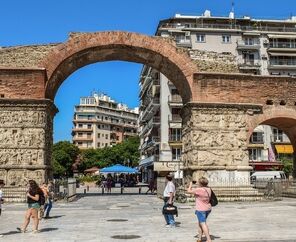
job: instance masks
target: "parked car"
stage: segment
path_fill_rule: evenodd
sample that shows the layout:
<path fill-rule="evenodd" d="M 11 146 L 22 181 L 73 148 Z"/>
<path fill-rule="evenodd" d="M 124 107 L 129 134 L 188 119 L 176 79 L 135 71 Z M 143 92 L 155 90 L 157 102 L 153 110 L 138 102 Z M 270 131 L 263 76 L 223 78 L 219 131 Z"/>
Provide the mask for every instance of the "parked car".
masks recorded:
<path fill-rule="evenodd" d="M 260 181 L 266 181 L 272 179 L 279 179 L 283 180 L 287 179 L 285 173 L 282 171 L 258 171 L 256 172 L 255 172 L 250 176 L 251 180 L 251 182 Z"/>

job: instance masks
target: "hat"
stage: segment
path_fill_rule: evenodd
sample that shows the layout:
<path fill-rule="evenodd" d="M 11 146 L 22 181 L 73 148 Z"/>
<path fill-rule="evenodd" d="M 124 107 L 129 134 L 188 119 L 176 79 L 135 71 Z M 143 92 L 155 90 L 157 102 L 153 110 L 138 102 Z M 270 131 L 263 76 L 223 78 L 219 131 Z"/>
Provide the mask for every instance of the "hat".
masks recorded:
<path fill-rule="evenodd" d="M 0 185 L 5 185 L 4 180 L 0 179 Z"/>

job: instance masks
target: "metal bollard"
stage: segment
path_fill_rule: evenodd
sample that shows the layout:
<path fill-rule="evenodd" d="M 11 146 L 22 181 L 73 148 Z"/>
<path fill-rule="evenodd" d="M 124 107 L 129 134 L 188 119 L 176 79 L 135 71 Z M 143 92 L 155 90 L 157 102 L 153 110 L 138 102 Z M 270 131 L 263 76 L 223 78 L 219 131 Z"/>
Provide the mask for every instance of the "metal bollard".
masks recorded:
<path fill-rule="evenodd" d="M 139 187 L 139 194 L 141 194 L 141 187 Z"/>
<path fill-rule="evenodd" d="M 102 187 L 102 194 L 104 194 L 104 187 Z"/>
<path fill-rule="evenodd" d="M 121 194 L 123 194 L 123 187 L 121 187 Z"/>
<path fill-rule="evenodd" d="M 86 194 L 86 189 L 84 189 L 84 194 Z"/>
<path fill-rule="evenodd" d="M 89 186 L 87 186 L 87 191 L 89 191 Z"/>

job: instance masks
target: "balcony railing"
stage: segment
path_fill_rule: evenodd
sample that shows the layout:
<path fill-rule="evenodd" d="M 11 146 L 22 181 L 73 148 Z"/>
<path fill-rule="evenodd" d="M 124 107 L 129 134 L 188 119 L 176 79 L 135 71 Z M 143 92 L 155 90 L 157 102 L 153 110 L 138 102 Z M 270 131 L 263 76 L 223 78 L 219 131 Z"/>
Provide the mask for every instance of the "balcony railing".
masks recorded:
<path fill-rule="evenodd" d="M 269 48 L 292 48 L 290 49 L 296 48 L 296 43 L 286 42 L 282 42 L 272 43 L 272 41 L 269 45 Z"/>
<path fill-rule="evenodd" d="M 182 120 L 181 116 L 177 114 L 174 114 L 169 117 L 169 122 L 182 122 Z"/>
<path fill-rule="evenodd" d="M 284 141 L 284 135 L 271 135 L 271 140 L 272 142 L 277 143 L 277 142 L 280 143 Z"/>
<path fill-rule="evenodd" d="M 176 135 L 173 134 L 169 136 L 169 142 L 178 142 L 182 141 L 182 137 L 181 134 L 174 134 Z"/>
<path fill-rule="evenodd" d="M 260 42 L 258 41 L 249 42 L 247 41 L 237 41 L 237 48 L 240 49 L 259 49 L 260 47 Z"/>
<path fill-rule="evenodd" d="M 269 62 L 269 65 L 272 66 L 276 65 L 283 66 L 295 66 L 296 64 L 296 59 L 284 59 L 272 60 L 272 58 Z"/>
<path fill-rule="evenodd" d="M 241 63 L 238 63 L 239 68 L 243 69 L 246 68 L 260 68 L 261 64 L 260 62 L 256 61 L 245 61 Z"/>
<path fill-rule="evenodd" d="M 230 29 L 237 30 L 250 31 L 254 30 L 261 31 L 285 32 L 296 32 L 296 27 L 290 27 L 282 26 L 282 25 L 277 27 L 273 26 L 263 26 L 247 25 L 227 24 L 221 24 L 201 23 L 196 23 L 176 24 L 164 23 L 159 27 L 165 29 L 169 28 L 184 29 L 194 29 L 198 28 L 207 29 Z"/>
<path fill-rule="evenodd" d="M 175 103 L 181 103 L 182 105 L 182 99 L 180 95 L 173 95 L 169 96 L 169 102 L 172 103 L 172 102 Z"/>

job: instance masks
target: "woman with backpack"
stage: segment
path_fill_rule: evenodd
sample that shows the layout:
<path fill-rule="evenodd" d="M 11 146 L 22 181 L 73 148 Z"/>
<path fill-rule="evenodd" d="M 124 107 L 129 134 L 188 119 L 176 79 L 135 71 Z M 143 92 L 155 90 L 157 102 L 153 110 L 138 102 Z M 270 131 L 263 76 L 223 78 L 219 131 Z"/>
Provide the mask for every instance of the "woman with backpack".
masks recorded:
<path fill-rule="evenodd" d="M 205 234 L 206 238 L 206 242 L 211 242 L 211 237 L 210 237 L 208 225 L 207 226 L 206 220 L 211 211 L 212 206 L 210 202 L 212 190 L 207 186 L 208 182 L 207 178 L 203 177 L 202 177 L 198 180 L 199 186 L 199 187 L 192 189 L 192 183 L 191 181 L 187 191 L 187 192 L 195 195 L 195 202 L 196 204 L 195 209 L 195 213 L 197 217 L 198 221 L 198 234 L 199 236 L 197 242 L 201 242 L 203 232 Z"/>
<path fill-rule="evenodd" d="M 33 220 L 33 233 L 37 233 L 38 231 L 39 220 L 38 217 L 38 212 L 40 208 L 40 200 L 44 196 L 42 191 L 38 185 L 34 180 L 29 180 L 28 185 L 27 198 L 28 208 L 25 215 L 25 219 L 23 224 L 21 228 L 17 228 L 19 231 L 25 233 L 27 230 L 27 226 L 29 225 L 31 217 Z"/>

